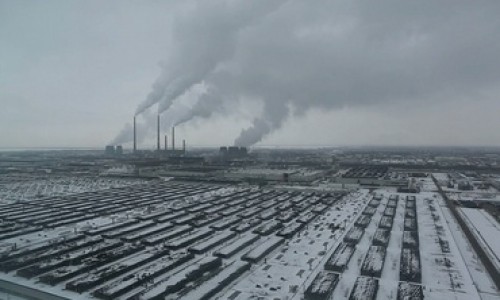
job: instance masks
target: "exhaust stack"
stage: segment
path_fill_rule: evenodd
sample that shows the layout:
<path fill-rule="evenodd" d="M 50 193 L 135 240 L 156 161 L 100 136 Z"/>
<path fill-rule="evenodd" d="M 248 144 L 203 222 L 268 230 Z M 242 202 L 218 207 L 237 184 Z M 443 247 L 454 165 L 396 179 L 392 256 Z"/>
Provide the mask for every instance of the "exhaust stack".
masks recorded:
<path fill-rule="evenodd" d="M 167 145 L 168 147 L 168 138 L 166 134 L 164 137 L 164 143 L 165 151 L 169 150 L 168 149 Z"/>
<path fill-rule="evenodd" d="M 183 150 L 184 154 L 186 150 L 186 142 L 184 138 L 183 140 Z"/>
<path fill-rule="evenodd" d="M 157 151 L 159 152 L 161 150 L 160 141 L 160 114 L 158 114 L 157 119 Z"/>
<path fill-rule="evenodd" d="M 175 127 L 176 126 L 172 127 L 172 150 L 175 151 Z"/>
<path fill-rule="evenodd" d="M 133 121 L 133 152 L 135 153 L 137 150 L 137 138 L 136 121 L 136 116 L 134 116 Z"/>

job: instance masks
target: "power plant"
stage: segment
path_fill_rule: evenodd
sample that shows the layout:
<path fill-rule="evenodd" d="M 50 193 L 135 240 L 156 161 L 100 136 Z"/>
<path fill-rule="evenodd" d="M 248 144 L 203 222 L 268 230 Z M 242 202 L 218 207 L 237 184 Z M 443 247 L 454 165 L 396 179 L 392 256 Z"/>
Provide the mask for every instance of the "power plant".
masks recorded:
<path fill-rule="evenodd" d="M 219 155 L 224 159 L 239 159 L 244 158 L 248 156 L 248 151 L 246 147 L 242 147 L 230 146 L 231 147 L 221 146 L 219 150 Z"/>
<path fill-rule="evenodd" d="M 124 152 L 122 145 L 109 145 L 105 147 L 105 155 L 109 157 L 114 156 L 122 156 L 124 153 L 124 159 L 131 158 L 135 160 L 140 159 L 152 159 L 161 161 L 168 160 L 172 161 L 172 157 L 177 162 L 196 158 L 194 157 L 187 157 L 187 151 L 186 140 L 182 138 L 182 143 L 181 147 L 176 148 L 176 130 L 175 125 L 171 127 L 171 145 L 168 144 L 169 135 L 162 133 L 161 120 L 161 115 L 158 113 L 156 120 L 156 144 L 154 148 L 146 149 L 139 149 L 138 142 L 140 130 L 138 130 L 137 117 L 133 116 L 133 129 L 132 133 L 133 147 L 132 152 Z M 221 146 L 215 159 L 225 164 L 229 164 L 232 162 L 237 161 L 241 162 L 249 159 L 248 149 L 245 147 L 231 146 Z M 163 134 L 164 144 L 163 149 L 161 143 L 162 134 Z"/>
<path fill-rule="evenodd" d="M 164 147 L 162 150 L 161 143 L 161 118 L 160 114 L 157 115 L 156 146 L 156 151 L 146 150 L 138 150 L 138 135 L 136 115 L 133 119 L 133 146 L 132 155 L 139 157 L 148 157 L 155 153 L 161 158 L 164 157 L 182 157 L 186 155 L 186 141 L 184 138 L 182 141 L 182 149 L 175 149 L 175 126 L 172 127 L 171 139 L 171 149 L 168 148 L 168 135 L 164 135 Z M 120 155 L 124 153 L 122 145 L 107 145 L 105 148 L 105 154 L 108 156 Z"/>

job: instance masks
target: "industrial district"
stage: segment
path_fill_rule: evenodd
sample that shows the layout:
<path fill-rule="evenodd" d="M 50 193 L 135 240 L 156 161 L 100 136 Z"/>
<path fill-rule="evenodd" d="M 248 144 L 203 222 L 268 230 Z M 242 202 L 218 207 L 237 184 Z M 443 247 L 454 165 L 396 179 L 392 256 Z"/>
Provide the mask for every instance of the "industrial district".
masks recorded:
<path fill-rule="evenodd" d="M 132 150 L 115 144 L 98 151 L 0 151 L 0 298 L 5 299 L 291 299 L 379 299 L 484 299 L 491 300 L 500 299 L 500 243 L 496 237 L 500 236 L 500 153 L 497 149 L 393 148 L 249 149 L 243 147 L 189 148 L 183 139 L 181 148 L 176 148 L 175 129 L 171 130 L 171 140 L 160 132 L 160 121 L 158 117 L 157 150 L 138 150 L 134 119 L 134 141 Z"/>

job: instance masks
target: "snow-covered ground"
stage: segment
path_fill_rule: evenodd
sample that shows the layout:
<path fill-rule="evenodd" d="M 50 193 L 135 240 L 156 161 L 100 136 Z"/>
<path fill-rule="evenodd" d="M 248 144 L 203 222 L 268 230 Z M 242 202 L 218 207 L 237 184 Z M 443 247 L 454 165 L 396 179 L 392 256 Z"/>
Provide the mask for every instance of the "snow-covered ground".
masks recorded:
<path fill-rule="evenodd" d="M 495 263 L 498 270 L 500 270 L 500 224 L 489 214 L 485 211 L 481 209 L 465 208 L 458 209 L 459 210 L 467 223 L 469 228 L 471 228 L 476 238 L 482 245 L 490 257 L 491 261 Z"/>
<path fill-rule="evenodd" d="M 237 295 L 230 299 L 250 299 L 260 297 L 264 299 L 282 299 L 295 297 L 299 300 L 307 287 L 307 283 L 311 281 L 318 271 L 322 269 L 324 264 L 340 242 L 343 235 L 350 228 L 369 200 L 368 191 L 363 190 L 350 195 L 331 207 L 321 216 L 317 218 L 301 232 L 297 234 L 280 248 L 271 253 L 263 264 L 253 267 L 250 273 L 225 292 L 223 299 L 232 295 Z M 340 228 L 332 231 L 329 227 L 330 223 Z"/>
<path fill-rule="evenodd" d="M 420 250 L 422 261 L 422 282 L 426 287 L 426 291 L 429 295 L 431 299 L 444 299 L 442 297 L 453 299 L 480 299 L 478 291 L 474 284 L 467 268 L 444 216 L 442 212 L 442 208 L 434 198 L 434 194 L 424 193 L 419 197 L 422 201 L 417 201 L 418 219 L 420 246 Z"/>
<path fill-rule="evenodd" d="M 409 290 L 411 286 L 401 280 L 401 271 L 411 267 L 420 272 L 412 281 L 418 292 L 420 288 L 426 299 L 476 299 L 499 300 L 500 296 L 451 216 L 430 178 L 419 179 L 423 190 L 420 194 L 398 194 L 394 188 L 358 189 L 346 195 L 304 191 L 291 191 L 245 187 L 168 182 L 133 186 L 123 189 L 112 190 L 3 206 L 0 212 L 0 270 L 14 270 L 0 275 L 2 279 L 43 290 L 65 298 L 78 300 L 105 297 L 116 299 L 196 299 L 206 297 L 222 299 L 303 299 L 320 271 L 324 278 L 336 278 L 326 282 L 325 290 L 333 291 L 329 299 L 349 299 L 356 285 L 356 295 L 373 294 L 376 300 L 397 299 L 399 287 Z M 22 229 L 34 227 L 27 219 L 45 219 L 56 211 L 79 212 L 86 218 L 63 223 L 65 214 L 47 224 L 64 224 L 44 229 L 37 227 L 30 233 L 22 233 Z M 333 258 L 339 268 L 328 269 L 324 266 Z M 487 226 L 478 222 L 470 222 L 477 227 Z M 415 196 L 415 200 L 407 200 L 406 196 Z"/>
<path fill-rule="evenodd" d="M 452 234 L 466 265 L 469 272 L 470 273 L 475 285 L 480 293 L 482 299 L 500 299 L 500 296 L 492 280 L 488 274 L 484 266 L 472 248 L 464 233 L 462 232 L 460 227 L 452 215 L 448 208 L 443 207 L 442 210 L 444 216 L 450 228 Z"/>
<path fill-rule="evenodd" d="M 500 193 L 496 192 L 497 191 L 492 192 L 476 191 L 472 192 L 468 191 L 464 191 L 460 192 L 447 192 L 447 195 L 450 200 L 469 201 L 489 201 L 500 202 Z"/>

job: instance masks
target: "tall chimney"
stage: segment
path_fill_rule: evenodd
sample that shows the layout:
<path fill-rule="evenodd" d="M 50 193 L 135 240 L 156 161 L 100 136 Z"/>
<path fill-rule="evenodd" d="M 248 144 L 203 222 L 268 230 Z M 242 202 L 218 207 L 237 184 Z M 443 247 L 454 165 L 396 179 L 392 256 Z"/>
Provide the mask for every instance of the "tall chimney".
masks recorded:
<path fill-rule="evenodd" d="M 183 140 L 183 150 L 184 154 L 186 150 L 186 142 L 184 138 Z"/>
<path fill-rule="evenodd" d="M 137 150 L 137 139 L 136 122 L 136 118 L 134 115 L 133 122 L 133 152 L 135 153 Z"/>
<path fill-rule="evenodd" d="M 161 150 L 160 141 L 160 114 L 158 114 L 157 119 L 157 151 L 159 152 Z"/>
<path fill-rule="evenodd" d="M 164 137 L 164 142 L 165 146 L 164 144 L 165 150 L 166 152 L 168 149 L 167 145 L 168 147 L 168 138 L 166 134 Z"/>
<path fill-rule="evenodd" d="M 172 129 L 172 150 L 175 151 L 175 126 L 173 126 Z"/>

